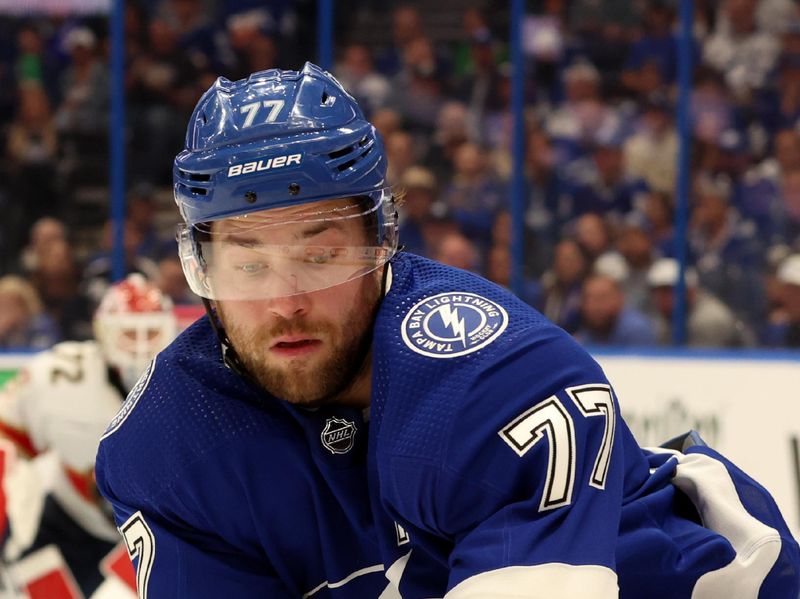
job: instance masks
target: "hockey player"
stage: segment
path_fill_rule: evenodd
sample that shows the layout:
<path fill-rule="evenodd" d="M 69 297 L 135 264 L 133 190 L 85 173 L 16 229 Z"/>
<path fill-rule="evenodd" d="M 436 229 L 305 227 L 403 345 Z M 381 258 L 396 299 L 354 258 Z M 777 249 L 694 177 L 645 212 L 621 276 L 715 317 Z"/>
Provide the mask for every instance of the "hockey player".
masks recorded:
<path fill-rule="evenodd" d="M 198 102 L 174 170 L 175 197 L 186 224 L 178 236 L 182 263 L 191 288 L 206 299 L 209 313 L 153 360 L 102 438 L 97 461 L 98 489 L 111 501 L 119 528 L 135 561 L 140 597 L 343 599 L 497 598 L 582 599 L 797 599 L 799 551 L 769 493 L 691 434 L 666 449 L 639 449 L 621 416 L 615 393 L 599 366 L 569 336 L 506 291 L 477 276 L 398 251 L 392 190 L 385 188 L 386 161 L 381 142 L 355 102 L 329 74 L 308 63 L 301 72 L 270 70 L 237 82 L 219 79 Z"/>
<path fill-rule="evenodd" d="M 99 587 L 116 588 L 116 599 L 135 596 L 135 588 L 126 587 L 125 581 L 134 579 L 127 551 L 121 544 L 107 504 L 97 493 L 93 473 L 98 441 L 109 420 L 117 413 L 125 395 L 155 354 L 176 336 L 171 301 L 140 275 L 130 275 L 126 280 L 111 287 L 104 296 L 94 318 L 97 341 L 63 342 L 35 356 L 0 394 L 0 435 L 5 438 L 3 487 L 7 497 L 8 535 L 2 547 L 3 559 L 8 565 L 7 573 L 19 596 L 31 599 L 76 599 L 92 596 Z"/>

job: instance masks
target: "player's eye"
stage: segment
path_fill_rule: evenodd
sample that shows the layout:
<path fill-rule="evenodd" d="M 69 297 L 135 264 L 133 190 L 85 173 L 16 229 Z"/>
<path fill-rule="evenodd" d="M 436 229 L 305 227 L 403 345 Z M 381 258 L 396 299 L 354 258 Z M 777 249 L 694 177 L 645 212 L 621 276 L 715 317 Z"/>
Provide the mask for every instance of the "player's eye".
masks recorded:
<path fill-rule="evenodd" d="M 236 266 L 236 270 L 246 275 L 252 276 L 260 274 L 267 270 L 267 265 L 262 262 L 250 262 L 246 263 L 243 263 Z"/>
<path fill-rule="evenodd" d="M 328 263 L 332 259 L 331 252 L 326 248 L 315 246 L 310 246 L 305 249 L 304 263 L 319 265 Z"/>
<path fill-rule="evenodd" d="M 331 256 L 327 255 L 316 255 L 308 257 L 306 261 L 312 264 L 324 264 L 330 261 Z"/>

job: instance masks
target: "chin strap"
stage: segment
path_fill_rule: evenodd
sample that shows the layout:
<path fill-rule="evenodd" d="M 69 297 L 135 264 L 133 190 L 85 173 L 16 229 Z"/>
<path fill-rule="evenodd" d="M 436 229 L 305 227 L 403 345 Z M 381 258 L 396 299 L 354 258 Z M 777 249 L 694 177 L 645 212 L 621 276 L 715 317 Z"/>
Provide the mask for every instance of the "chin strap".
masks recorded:
<path fill-rule="evenodd" d="M 234 372 L 250 383 L 260 388 L 258 384 L 245 367 L 232 344 L 210 301 L 206 298 L 201 298 L 204 307 L 212 327 L 220 343 L 222 351 L 223 363 Z"/>

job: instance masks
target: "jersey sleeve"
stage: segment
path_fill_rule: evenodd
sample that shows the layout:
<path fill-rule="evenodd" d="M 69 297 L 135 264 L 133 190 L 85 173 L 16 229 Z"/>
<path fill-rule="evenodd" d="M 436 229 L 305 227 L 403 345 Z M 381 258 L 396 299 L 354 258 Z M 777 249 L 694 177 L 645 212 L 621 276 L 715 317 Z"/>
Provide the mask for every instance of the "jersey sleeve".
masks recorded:
<path fill-rule="evenodd" d="M 115 520 L 135 567 L 137 588 L 140 596 L 150 599 L 170 599 L 177 597 L 207 598 L 232 597 L 245 599 L 267 597 L 282 599 L 292 596 L 269 566 L 269 562 L 255 551 L 247 553 L 240 550 L 245 541 L 232 542 L 230 535 L 246 534 L 248 514 L 236 509 L 227 510 L 223 502 L 214 502 L 216 509 L 208 509 L 209 496 L 215 493 L 213 485 L 200 489 L 187 480 L 186 485 L 150 501 L 145 497 L 137 498 L 135 507 L 116 496 L 113 487 L 104 474 L 105 458 L 102 445 L 98 459 L 98 488 L 113 506 Z M 194 488 L 195 493 L 180 490 Z M 193 478 L 189 471 L 186 478 Z"/>
<path fill-rule="evenodd" d="M 468 375 L 473 377 L 458 413 L 452 415 L 446 437 L 446 450 L 440 463 L 428 463 L 395 455 L 392 466 L 399 514 L 409 517 L 412 525 L 452 541 L 447 599 L 461 599 L 490 596 L 558 599 L 579 596 L 585 599 L 616 599 L 615 549 L 621 510 L 623 478 L 623 449 L 618 431 L 620 422 L 615 396 L 600 367 L 566 335 L 556 334 L 547 339 L 511 345 Z"/>
<path fill-rule="evenodd" d="M 136 570 L 136 580 L 139 596 L 155 599 L 165 599 L 177 597 L 216 598 L 225 596 L 246 599 L 268 597 L 287 599 L 292 597 L 275 575 L 264 569 L 263 564 L 241 559 L 241 555 L 225 549 L 225 545 L 211 536 L 182 530 L 173 522 L 169 522 L 154 514 L 137 511 L 128 515 L 131 511 L 115 503 L 115 517 L 121 522 L 119 529 L 122 534 Z"/>

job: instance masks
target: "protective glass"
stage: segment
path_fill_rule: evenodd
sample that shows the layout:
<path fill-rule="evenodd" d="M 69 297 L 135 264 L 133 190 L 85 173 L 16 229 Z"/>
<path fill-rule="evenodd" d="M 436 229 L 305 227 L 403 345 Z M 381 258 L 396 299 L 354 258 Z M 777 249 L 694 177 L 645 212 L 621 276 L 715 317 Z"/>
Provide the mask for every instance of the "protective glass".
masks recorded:
<path fill-rule="evenodd" d="M 246 214 L 197 226 L 192 228 L 182 225 L 178 230 L 179 251 L 184 272 L 191 289 L 200 296 L 213 300 L 247 300 L 270 299 L 323 290 L 368 274 L 383 265 L 397 252 L 396 214 L 389 188 L 368 194 Z"/>

